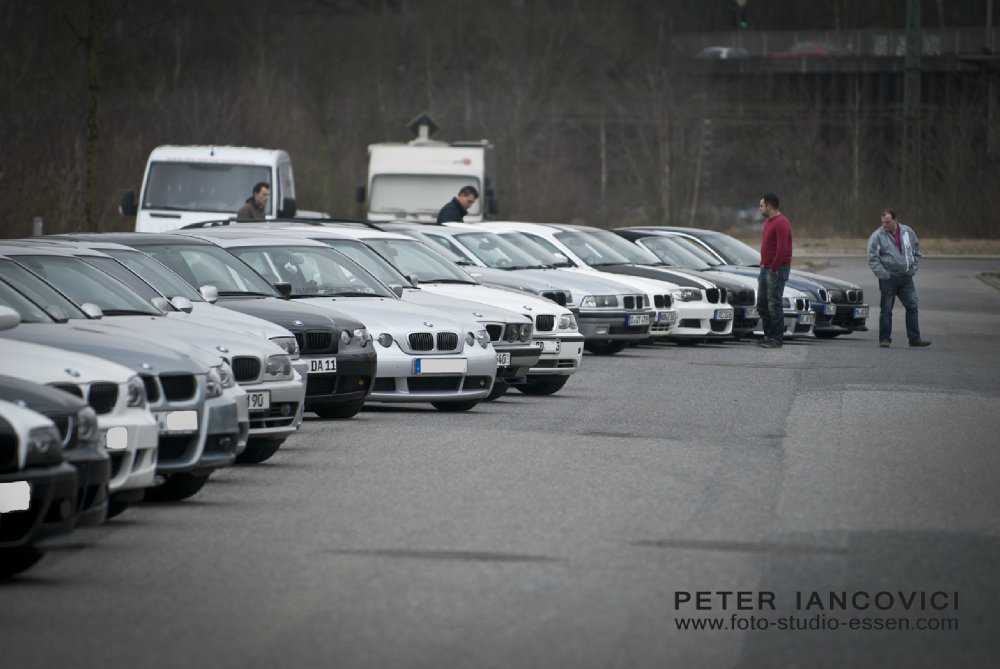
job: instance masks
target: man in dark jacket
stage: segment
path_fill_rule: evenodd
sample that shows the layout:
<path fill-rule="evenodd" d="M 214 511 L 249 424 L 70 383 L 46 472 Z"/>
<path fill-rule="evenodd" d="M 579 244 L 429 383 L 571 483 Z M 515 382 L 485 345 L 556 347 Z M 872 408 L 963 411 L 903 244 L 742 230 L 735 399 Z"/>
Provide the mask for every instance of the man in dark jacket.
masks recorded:
<path fill-rule="evenodd" d="M 266 217 L 266 212 L 269 196 L 269 184 L 266 182 L 259 182 L 254 185 L 251 197 L 246 200 L 244 204 L 237 213 L 237 219 L 242 220 L 264 220 Z"/>
<path fill-rule="evenodd" d="M 464 186 L 455 197 L 441 208 L 437 217 L 437 223 L 454 222 L 462 222 L 469 209 L 475 203 L 479 196 L 477 189 L 473 186 Z"/>

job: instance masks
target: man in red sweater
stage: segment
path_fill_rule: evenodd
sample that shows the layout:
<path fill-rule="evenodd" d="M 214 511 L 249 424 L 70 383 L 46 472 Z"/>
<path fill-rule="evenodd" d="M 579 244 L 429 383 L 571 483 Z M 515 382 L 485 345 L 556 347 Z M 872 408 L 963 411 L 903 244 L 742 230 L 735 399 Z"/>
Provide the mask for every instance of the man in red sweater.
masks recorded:
<path fill-rule="evenodd" d="M 757 306 L 761 319 L 764 336 L 759 345 L 766 348 L 781 348 L 783 344 L 784 321 L 783 304 L 783 294 L 785 285 L 789 277 L 792 255 L 792 234 L 790 222 L 779 210 L 779 198 L 773 193 L 766 193 L 760 201 L 759 210 L 765 219 L 762 235 L 760 269 L 758 283 Z"/>

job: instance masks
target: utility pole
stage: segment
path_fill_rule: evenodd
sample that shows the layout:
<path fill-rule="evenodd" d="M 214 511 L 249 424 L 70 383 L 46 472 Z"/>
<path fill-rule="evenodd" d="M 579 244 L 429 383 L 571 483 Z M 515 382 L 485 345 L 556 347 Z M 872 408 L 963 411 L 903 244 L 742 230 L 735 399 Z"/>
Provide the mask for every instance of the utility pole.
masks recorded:
<path fill-rule="evenodd" d="M 922 49 L 921 6 L 920 0 L 907 0 L 905 42 L 903 108 L 902 184 L 902 195 L 907 201 L 914 202 L 921 191 L 921 145 L 922 141 L 921 124 L 921 66 L 920 62 Z"/>

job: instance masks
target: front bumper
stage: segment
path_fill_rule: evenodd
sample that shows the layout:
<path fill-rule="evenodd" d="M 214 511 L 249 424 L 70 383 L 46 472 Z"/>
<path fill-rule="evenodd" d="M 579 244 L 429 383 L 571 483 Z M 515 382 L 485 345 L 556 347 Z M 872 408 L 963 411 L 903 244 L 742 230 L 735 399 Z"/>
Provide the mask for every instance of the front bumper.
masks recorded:
<path fill-rule="evenodd" d="M 544 337 L 535 336 L 535 341 L 543 346 L 543 351 L 538 363 L 529 370 L 528 377 L 547 376 L 570 376 L 578 370 L 582 359 L 585 337 L 581 334 L 573 333 L 558 336 Z"/>
<path fill-rule="evenodd" d="M 154 485 L 157 461 L 158 441 L 158 425 L 153 415 L 145 408 L 132 407 L 120 413 L 98 415 L 98 425 L 105 436 L 110 463 L 110 472 L 109 489 L 112 493 L 121 491 L 142 489 Z"/>
<path fill-rule="evenodd" d="M 517 383 L 523 381 L 530 368 L 538 363 L 542 354 L 542 346 L 535 341 L 530 345 L 522 343 L 517 344 L 502 342 L 492 342 L 497 355 L 497 377 L 512 383 Z M 507 359 L 506 364 L 502 364 L 502 359 Z"/>
<path fill-rule="evenodd" d="M 163 475 L 192 472 L 200 472 L 230 465 L 234 462 L 240 435 L 238 403 L 230 392 L 221 396 L 205 400 L 199 409 L 196 402 L 191 403 L 194 408 L 188 410 L 195 415 L 196 425 L 186 424 L 179 428 L 171 426 L 169 414 L 179 412 L 155 411 L 160 429 L 156 474 Z"/>
<path fill-rule="evenodd" d="M 46 467 L 31 467 L 18 471 L 0 475 L 0 485 L 28 483 L 30 490 L 27 509 L 4 512 L 0 520 L 0 550 L 30 547 L 44 549 L 46 543 L 56 543 L 69 537 L 76 523 L 76 506 L 77 486 L 76 471 L 71 464 L 65 462 Z"/>
<path fill-rule="evenodd" d="M 576 318 L 579 331 L 587 340 L 641 341 L 649 338 L 651 331 L 651 326 L 656 323 L 656 312 L 648 309 L 639 311 L 611 310 L 598 310 L 579 308 L 572 309 Z"/>
<path fill-rule="evenodd" d="M 64 459 L 73 466 L 76 471 L 77 484 L 76 505 L 76 526 L 100 525 L 106 519 L 108 498 L 108 485 L 110 478 L 110 458 L 104 450 L 84 448 L 64 451 Z"/>
<path fill-rule="evenodd" d="M 678 319 L 674 328 L 670 331 L 668 336 L 672 339 L 695 338 L 701 339 L 716 337 L 727 337 L 732 335 L 734 315 L 734 308 L 729 305 L 718 305 L 707 303 L 703 303 L 699 305 L 677 301 L 673 304 L 678 314 Z"/>
<path fill-rule="evenodd" d="M 483 349 L 476 346 L 466 346 L 463 351 L 451 354 L 411 355 L 404 352 L 394 343 L 389 347 L 378 351 L 376 376 L 368 402 L 458 402 L 485 398 L 491 391 L 497 370 L 497 361 L 494 349 L 490 347 Z M 465 372 L 431 373 L 416 373 L 416 359 L 424 360 L 465 360 Z"/>
<path fill-rule="evenodd" d="M 292 380 L 267 382 L 241 385 L 242 389 L 246 391 L 249 402 L 249 439 L 277 439 L 284 438 L 295 432 L 301 423 L 305 394 L 305 384 L 300 378 Z"/>
<path fill-rule="evenodd" d="M 318 407 L 330 407 L 357 401 L 365 398 L 370 394 L 376 373 L 377 359 L 375 351 L 370 348 L 362 353 L 319 355 L 304 356 L 300 359 L 311 365 L 313 359 L 317 368 L 329 367 L 331 358 L 335 360 L 336 372 L 309 371 L 306 376 L 305 403 L 305 410 L 310 411 Z"/>
<path fill-rule="evenodd" d="M 807 337 L 813 335 L 813 330 L 815 323 L 815 315 L 812 310 L 804 311 L 783 310 L 784 326 L 783 338 Z M 759 323 L 757 330 L 754 331 L 754 335 L 760 336 L 764 335 L 762 327 Z"/>
<path fill-rule="evenodd" d="M 866 321 L 871 315 L 869 304 L 848 304 L 833 304 L 836 310 L 829 325 L 821 328 L 817 324 L 816 331 L 836 332 L 845 334 L 856 331 L 867 331 Z"/>

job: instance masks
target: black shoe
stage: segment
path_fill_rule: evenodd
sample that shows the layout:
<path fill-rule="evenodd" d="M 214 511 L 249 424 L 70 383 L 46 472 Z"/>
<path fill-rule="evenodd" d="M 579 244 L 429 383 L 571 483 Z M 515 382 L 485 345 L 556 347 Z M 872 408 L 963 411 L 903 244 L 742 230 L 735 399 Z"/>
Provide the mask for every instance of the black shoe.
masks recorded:
<path fill-rule="evenodd" d="M 782 348 L 782 343 L 772 339 L 766 339 L 759 345 L 765 348 Z"/>
<path fill-rule="evenodd" d="M 931 345 L 930 341 L 923 340 L 918 338 L 909 342 L 909 346 L 914 347 L 925 347 Z"/>
<path fill-rule="evenodd" d="M 879 342 L 879 346 L 883 348 L 889 348 L 890 346 L 890 340 L 880 340 Z"/>

